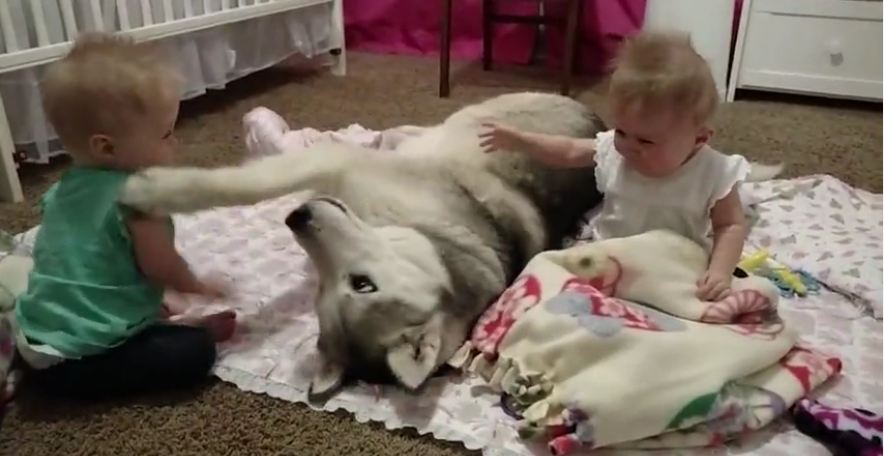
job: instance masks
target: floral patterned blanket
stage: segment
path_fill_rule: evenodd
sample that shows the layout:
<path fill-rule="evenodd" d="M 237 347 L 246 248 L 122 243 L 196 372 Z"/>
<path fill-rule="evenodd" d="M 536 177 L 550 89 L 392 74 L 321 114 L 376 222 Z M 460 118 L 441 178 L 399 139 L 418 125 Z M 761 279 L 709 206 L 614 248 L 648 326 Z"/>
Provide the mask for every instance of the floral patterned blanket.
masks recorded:
<path fill-rule="evenodd" d="M 481 318 L 470 339 L 450 363 L 480 376 L 501 393 L 503 409 L 519 420 L 519 433 L 523 438 L 544 440 L 554 454 L 566 454 L 580 447 L 680 448 L 719 445 L 746 432 L 760 429 L 781 415 L 792 404 L 840 370 L 841 361 L 796 344 L 798 334 L 783 323 L 776 311 L 778 292 L 767 280 L 752 276 L 734 280 L 732 296 L 718 302 L 704 302 L 695 298 L 696 282 L 703 272 L 708 258 L 700 247 L 673 233 L 659 231 L 626 238 L 586 244 L 538 255 L 528 264 L 518 279 Z"/>

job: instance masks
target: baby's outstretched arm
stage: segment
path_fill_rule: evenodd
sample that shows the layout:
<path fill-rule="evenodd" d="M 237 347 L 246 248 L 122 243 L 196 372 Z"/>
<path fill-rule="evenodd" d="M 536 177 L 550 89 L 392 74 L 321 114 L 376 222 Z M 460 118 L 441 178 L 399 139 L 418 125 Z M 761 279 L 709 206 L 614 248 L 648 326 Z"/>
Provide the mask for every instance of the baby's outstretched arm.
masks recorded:
<path fill-rule="evenodd" d="M 505 125 L 493 122 L 489 122 L 482 125 L 486 130 L 480 133 L 481 147 L 487 152 L 493 152 L 501 149 L 524 153 L 549 166 L 564 168 L 574 168 L 590 166 L 594 165 L 595 147 L 595 141 L 591 139 L 524 132 Z"/>
<path fill-rule="evenodd" d="M 201 281 L 194 276 L 187 263 L 175 249 L 174 242 L 168 219 L 140 214 L 136 214 L 127 219 L 127 224 L 133 243 L 137 263 L 143 274 L 154 283 L 181 293 L 198 294 L 209 296 L 220 297 L 224 296 L 225 291 L 219 286 Z"/>
<path fill-rule="evenodd" d="M 729 194 L 717 202 L 711 210 L 711 218 L 714 237 L 714 243 L 707 272 L 698 284 L 698 295 L 701 299 L 710 300 L 721 300 L 728 294 L 734 269 L 739 261 L 748 231 L 748 227 L 736 186 Z"/>

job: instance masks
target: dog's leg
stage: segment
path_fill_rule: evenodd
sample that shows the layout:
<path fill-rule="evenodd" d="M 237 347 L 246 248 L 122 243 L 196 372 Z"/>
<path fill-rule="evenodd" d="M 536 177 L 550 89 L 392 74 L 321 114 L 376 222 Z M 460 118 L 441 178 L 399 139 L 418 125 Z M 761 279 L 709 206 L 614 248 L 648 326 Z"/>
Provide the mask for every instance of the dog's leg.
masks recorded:
<path fill-rule="evenodd" d="M 501 186 L 501 188 L 483 195 L 492 213 L 506 226 L 523 228 L 514 230 L 526 261 L 546 248 L 548 241 L 544 220 L 539 212 L 533 204 L 529 202 L 527 198 Z"/>
<path fill-rule="evenodd" d="M 544 221 L 540 213 L 527 197 L 507 186 L 500 179 L 486 176 L 482 179 L 469 179 L 470 173 L 463 173 L 458 176 L 461 181 L 490 212 L 495 219 L 500 221 L 502 226 L 513 227 L 520 227 L 512 232 L 516 235 L 521 250 L 526 257 L 526 261 L 546 248 L 548 240 Z"/>
<path fill-rule="evenodd" d="M 310 150 L 267 157 L 239 166 L 212 169 L 189 167 L 160 167 L 150 168 L 129 178 L 124 189 L 121 199 L 122 203 L 142 211 L 158 215 L 163 214 L 190 212 L 214 207 L 253 204 L 263 200 L 302 190 L 313 190 L 320 191 L 353 161 L 361 157 L 360 150 L 338 145 L 325 144 Z"/>

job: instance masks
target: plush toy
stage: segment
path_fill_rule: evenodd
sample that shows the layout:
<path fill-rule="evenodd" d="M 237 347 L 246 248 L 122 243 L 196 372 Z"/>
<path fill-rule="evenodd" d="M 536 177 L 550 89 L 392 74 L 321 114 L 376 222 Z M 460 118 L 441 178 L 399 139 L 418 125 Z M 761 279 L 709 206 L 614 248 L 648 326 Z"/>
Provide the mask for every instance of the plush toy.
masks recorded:
<path fill-rule="evenodd" d="M 16 297 L 26 290 L 28 275 L 33 266 L 33 262 L 27 252 L 7 233 L 0 231 L 0 414 L 2 414 L 4 405 L 10 400 L 17 378 L 14 372 L 10 370 L 15 351 L 15 344 L 12 326 L 6 315 L 12 311 Z"/>
<path fill-rule="evenodd" d="M 292 130 L 287 123 L 279 114 L 265 107 L 256 107 L 243 116 L 243 124 L 246 134 L 245 141 L 248 155 L 253 158 L 308 149 L 311 144 L 323 141 L 346 143 L 355 140 L 358 144 L 381 151 L 396 149 L 400 143 L 409 138 L 419 136 L 429 129 L 425 127 L 406 125 L 380 131 L 369 131 L 357 125 L 352 125 L 343 130 L 324 132 L 308 128 Z"/>
<path fill-rule="evenodd" d="M 754 272 L 763 267 L 764 267 L 769 255 L 766 250 L 763 249 L 750 255 L 744 255 L 738 265 L 740 268 L 747 272 Z"/>
<path fill-rule="evenodd" d="M 11 310 L 16 296 L 25 291 L 27 285 L 28 275 L 33 266 L 33 262 L 31 258 L 14 240 L 12 236 L 0 230 L 0 314 Z"/>

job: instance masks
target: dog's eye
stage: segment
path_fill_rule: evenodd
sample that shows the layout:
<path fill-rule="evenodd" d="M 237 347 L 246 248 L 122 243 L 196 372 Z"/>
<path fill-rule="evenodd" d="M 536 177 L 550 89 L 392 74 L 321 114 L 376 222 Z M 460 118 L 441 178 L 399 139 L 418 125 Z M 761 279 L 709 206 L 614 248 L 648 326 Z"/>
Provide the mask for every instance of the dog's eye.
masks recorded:
<path fill-rule="evenodd" d="M 350 285 L 353 290 L 358 293 L 363 294 L 372 293 L 377 291 L 377 286 L 372 282 L 370 278 L 364 275 L 350 275 Z"/>

